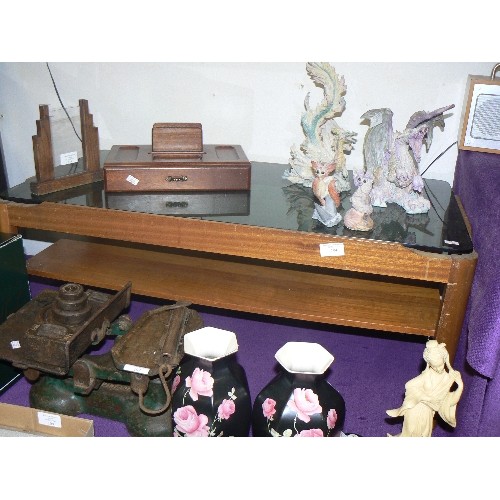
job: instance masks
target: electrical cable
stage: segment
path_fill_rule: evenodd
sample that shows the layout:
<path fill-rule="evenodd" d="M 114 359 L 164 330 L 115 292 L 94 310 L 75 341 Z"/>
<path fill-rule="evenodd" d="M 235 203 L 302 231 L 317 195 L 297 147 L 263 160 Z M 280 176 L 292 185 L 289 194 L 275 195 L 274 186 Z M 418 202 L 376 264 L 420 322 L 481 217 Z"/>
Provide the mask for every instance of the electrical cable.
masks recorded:
<path fill-rule="evenodd" d="M 457 141 L 456 141 L 450 145 L 435 158 L 420 175 L 423 176 L 428 169 L 452 147 L 457 144 Z"/>
<path fill-rule="evenodd" d="M 432 165 L 440 158 L 450 149 L 455 145 L 457 144 L 457 140 L 451 144 L 434 159 L 420 175 L 423 176 Z M 446 225 L 444 221 L 438 213 L 435 206 L 430 198 L 428 190 L 428 186 L 424 185 L 424 189 L 426 193 L 430 203 L 436 214 L 443 224 Z M 435 197 L 435 198 L 437 202 L 437 197 Z"/>
<path fill-rule="evenodd" d="M 63 103 L 58 90 L 54 79 L 49 65 L 50 64 L 46 63 L 47 68 L 49 72 L 54 88 L 59 101 L 75 133 L 75 134 L 80 141 L 81 142 L 83 142 L 76 129 L 66 108 Z"/>
<path fill-rule="evenodd" d="M 452 147 L 457 144 L 457 140 L 451 144 L 434 159 L 420 175 L 423 176 L 428 169 Z M 427 197 L 438 218 L 442 221 L 444 225 L 446 225 L 445 221 L 443 219 L 438 213 L 429 195 L 428 188 L 428 186 L 424 185 L 424 189 L 427 195 Z M 435 197 L 434 193 L 432 193 L 434 196 L 437 202 L 437 197 Z M 442 209 L 444 210 L 444 208 L 439 204 Z"/>

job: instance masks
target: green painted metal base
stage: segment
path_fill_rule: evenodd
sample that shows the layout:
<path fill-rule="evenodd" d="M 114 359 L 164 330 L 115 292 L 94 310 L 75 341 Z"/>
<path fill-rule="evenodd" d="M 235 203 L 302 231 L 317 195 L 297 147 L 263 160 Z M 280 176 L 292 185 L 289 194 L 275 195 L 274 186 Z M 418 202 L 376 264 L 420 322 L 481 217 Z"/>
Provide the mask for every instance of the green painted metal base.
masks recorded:
<path fill-rule="evenodd" d="M 73 416 L 81 414 L 97 415 L 106 418 L 124 423 L 131 436 L 152 437 L 172 436 L 171 408 L 156 416 L 147 415 L 140 410 L 137 395 L 132 392 L 129 384 L 102 382 L 100 386 L 92 391 L 87 395 L 76 395 L 72 377 L 60 378 L 49 376 L 42 376 L 32 387 L 30 393 L 30 406 L 42 410 Z M 148 390 L 144 398 L 145 405 L 153 410 L 161 408 L 166 400 L 165 392 L 159 380 L 154 378 L 149 384 Z"/>

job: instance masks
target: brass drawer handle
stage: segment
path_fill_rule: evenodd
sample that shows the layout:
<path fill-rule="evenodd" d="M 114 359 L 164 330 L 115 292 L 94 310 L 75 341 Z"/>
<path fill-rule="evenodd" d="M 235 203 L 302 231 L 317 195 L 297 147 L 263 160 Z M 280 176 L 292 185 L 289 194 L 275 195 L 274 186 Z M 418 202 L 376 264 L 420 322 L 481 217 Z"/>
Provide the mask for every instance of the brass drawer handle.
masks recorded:
<path fill-rule="evenodd" d="M 184 182 L 188 180 L 188 177 L 186 176 L 169 176 L 165 179 L 169 182 Z"/>
<path fill-rule="evenodd" d="M 164 205 L 168 208 L 186 208 L 189 206 L 189 202 L 187 201 L 167 201 Z"/>

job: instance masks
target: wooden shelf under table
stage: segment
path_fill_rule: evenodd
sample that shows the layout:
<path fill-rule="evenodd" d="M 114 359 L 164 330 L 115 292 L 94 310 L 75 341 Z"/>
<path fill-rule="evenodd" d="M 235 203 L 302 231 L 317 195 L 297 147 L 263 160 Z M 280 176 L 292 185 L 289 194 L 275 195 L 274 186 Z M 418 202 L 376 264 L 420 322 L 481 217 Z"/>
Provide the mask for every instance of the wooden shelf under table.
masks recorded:
<path fill-rule="evenodd" d="M 166 248 L 133 248 L 112 244 L 62 239 L 28 260 L 28 272 L 32 275 L 107 289 L 119 290 L 126 282 L 131 281 L 133 294 L 175 301 L 184 300 L 197 304 L 239 311 L 339 325 L 429 336 L 434 336 L 440 316 L 441 306 L 439 284 L 413 281 L 381 280 L 358 273 L 340 272 L 317 267 L 271 262 L 266 260 L 234 258 L 199 252 L 190 252 Z"/>
<path fill-rule="evenodd" d="M 12 234 L 24 230 L 47 231 L 69 239 L 58 241 L 28 261 L 28 271 L 33 275 L 108 289 L 118 289 L 131 280 L 133 293 L 168 300 L 185 300 L 192 303 L 245 312 L 375 330 L 428 336 L 445 343 L 452 361 L 458 344 L 477 259 L 477 253 L 449 255 L 410 249 L 398 243 L 191 218 L 168 216 L 51 202 L 28 204 L 0 200 L 0 230 Z M 345 251 L 341 257 L 323 259 L 319 250 L 321 243 L 342 243 Z"/>

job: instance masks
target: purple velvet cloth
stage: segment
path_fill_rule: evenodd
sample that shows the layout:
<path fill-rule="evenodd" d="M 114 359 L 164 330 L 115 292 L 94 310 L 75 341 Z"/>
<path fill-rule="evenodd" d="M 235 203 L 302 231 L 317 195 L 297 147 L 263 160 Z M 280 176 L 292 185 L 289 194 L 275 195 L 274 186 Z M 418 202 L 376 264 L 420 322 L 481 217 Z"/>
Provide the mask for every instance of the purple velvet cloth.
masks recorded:
<path fill-rule="evenodd" d="M 318 342 L 336 357 L 326 374 L 327 380 L 341 393 L 346 402 L 346 418 L 344 431 L 368 437 L 385 437 L 387 433 L 395 434 L 401 431 L 402 419 L 388 417 L 384 411 L 399 406 L 403 399 L 405 383 L 423 370 L 422 356 L 426 337 L 391 334 L 335 327 L 238 313 L 191 306 L 200 312 L 205 325 L 235 331 L 239 346 L 236 359 L 246 371 L 252 402 L 264 387 L 278 372 L 280 368 L 274 356 L 277 350 L 288 341 Z M 125 424 L 93 415 L 79 415 L 94 420 L 95 437 L 129 437 Z M 0 402 L 29 406 L 29 395 L 30 385 L 23 377 L 0 396 Z M 163 304 L 133 298 L 129 314 L 135 321 L 146 311 Z M 31 287 L 33 298 L 42 290 L 59 283 L 40 283 L 32 280 Z M 443 428 L 443 435 L 453 435 L 454 431 Z M 111 345 L 108 340 L 108 344 L 97 352 L 101 352 Z"/>
<path fill-rule="evenodd" d="M 456 435 L 471 436 L 500 436 L 500 247 L 498 243 L 500 236 L 500 155 L 467 151 L 459 151 L 454 178 L 454 191 L 460 198 L 471 224 L 474 247 L 479 256 L 454 367 L 463 373 L 465 389 L 457 410 L 457 419 L 462 423 Z"/>
<path fill-rule="evenodd" d="M 460 198 L 471 224 L 474 247 L 479 256 L 470 299 L 468 329 L 468 341 L 467 360 L 473 369 L 485 377 L 492 378 L 497 368 L 500 358 L 500 248 L 498 242 L 500 235 L 500 155 L 465 151 L 460 151 L 455 174 L 454 191 Z"/>

